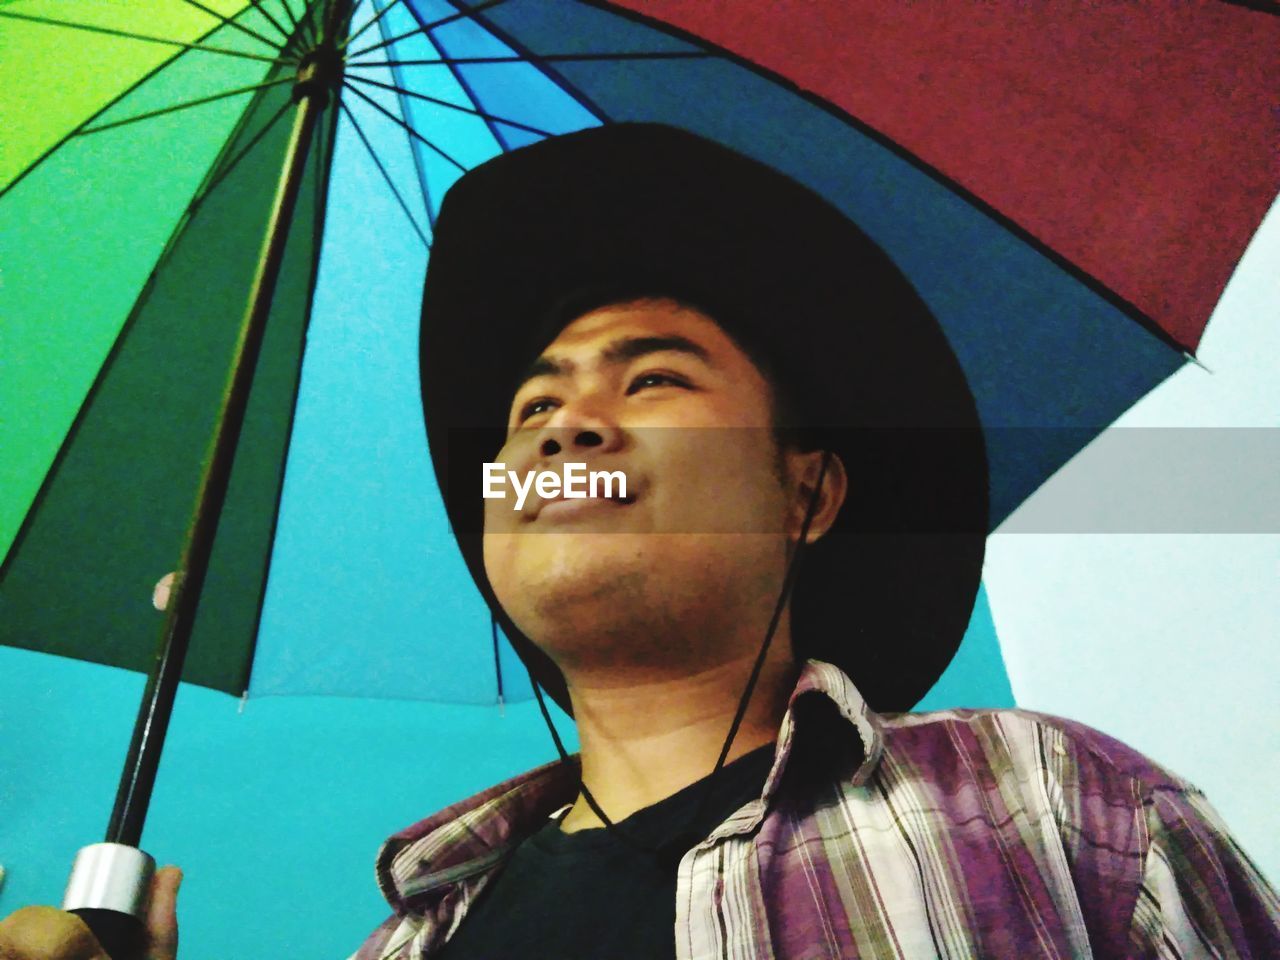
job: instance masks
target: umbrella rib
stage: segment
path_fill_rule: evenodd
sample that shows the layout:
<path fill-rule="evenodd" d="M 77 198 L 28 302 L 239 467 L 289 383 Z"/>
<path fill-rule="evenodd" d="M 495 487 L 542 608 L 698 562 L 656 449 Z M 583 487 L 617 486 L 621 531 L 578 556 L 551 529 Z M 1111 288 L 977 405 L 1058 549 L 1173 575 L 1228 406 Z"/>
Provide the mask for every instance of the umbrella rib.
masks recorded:
<path fill-rule="evenodd" d="M 346 115 L 366 149 L 415 231 L 426 247 L 430 250 L 430 243 L 409 208 L 401 193 L 394 183 L 388 172 L 364 132 L 354 114 L 344 102 L 339 101 L 340 108 Z"/>
<path fill-rule="evenodd" d="M 480 108 L 481 104 L 471 82 L 463 70 L 450 64 L 447 68 L 450 75 L 458 85 L 469 103 L 476 108 Z M 449 53 L 429 30 L 422 36 L 424 41 L 438 57 Z M 485 126 L 495 143 L 505 149 L 506 139 L 503 133 L 492 121 L 484 119 Z M 409 5 L 407 9 L 415 22 L 420 26 L 425 28 L 427 22 L 413 5 Z M 402 70 L 396 67 L 387 67 L 395 83 L 403 84 Z M 435 218 L 432 213 L 429 201 L 427 207 L 428 217 L 431 221 L 432 229 L 435 229 Z M 388 32 L 384 27 L 382 31 L 384 38 Z M 354 78 L 357 74 L 348 74 Z M 424 186 L 424 194 L 428 195 Z"/>
<path fill-rule="evenodd" d="M 373 85 L 406 96 L 422 100 L 497 123 L 503 124 L 545 137 L 554 136 L 550 132 L 506 118 L 493 115 L 479 109 L 460 105 L 413 91 L 401 87 L 364 77 L 352 75 L 350 79 L 363 83 Z"/>
<path fill-rule="evenodd" d="M 413 162 L 423 202 L 423 213 L 425 217 L 427 230 L 433 234 L 436 226 L 436 217 L 432 210 L 430 181 L 419 146 L 410 138 L 406 136 L 406 140 Z M 402 95 L 397 95 L 398 114 L 408 123 L 413 123 L 411 103 Z M 389 22 L 381 22 L 378 27 L 378 34 L 384 38 L 391 34 Z M 421 23 L 422 19 L 411 4 L 406 4 L 405 8 L 417 23 Z M 394 83 L 401 83 L 402 79 L 398 71 L 391 68 L 388 72 Z M 429 36 L 424 38 L 424 42 L 435 48 Z M 374 0 L 375 5 L 380 2 L 386 3 L 386 0 Z M 393 5 L 397 0 L 392 0 Z"/>
<path fill-rule="evenodd" d="M 315 24 L 315 11 L 320 0 L 304 0 L 302 17 L 299 22 L 300 24 L 299 37 L 313 44 L 317 43 L 317 28 Z"/>
<path fill-rule="evenodd" d="M 294 15 L 287 0 L 279 0 L 280 4 L 287 13 L 290 25 L 290 34 L 288 40 L 281 49 L 286 52 L 290 52 L 298 59 L 304 51 L 299 47 L 304 47 L 310 40 L 305 24 L 301 24 Z M 304 1 L 304 16 L 309 5 Z"/>
<path fill-rule="evenodd" d="M 498 702 L 500 706 L 504 704 L 504 686 L 501 663 L 498 627 L 496 616 L 491 613 L 491 621 L 492 643 L 497 690 Z"/>
<path fill-rule="evenodd" d="M 280 52 L 280 44 L 256 31 L 227 17 L 197 0 L 183 0 L 183 2 L 211 16 L 216 18 L 224 24 L 234 28 L 256 39 L 270 47 L 274 51 Z"/>
<path fill-rule="evenodd" d="M 36 167 L 77 135 L 86 127 L 113 107 L 122 102 L 130 95 L 144 84 L 159 74 L 182 56 L 182 52 L 175 52 L 170 56 L 105 103 L 100 108 L 23 169 L 14 179 L 0 189 L 0 198 L 19 183 Z M 203 40 L 217 32 L 221 27 L 213 27 L 197 39 Z"/>
<path fill-rule="evenodd" d="M 9 551 L 0 562 L 0 581 L 8 573 L 22 543 L 26 540 L 36 513 L 47 499 L 52 484 L 95 399 L 99 395 L 105 378 L 119 358 L 123 346 L 136 321 L 139 305 L 135 302 L 96 373 L 83 402 L 59 444 L 56 454 L 37 491 L 31 507 L 22 521 Z M 172 231 L 156 262 L 160 265 L 167 259 L 191 215 L 214 185 L 211 181 L 189 204 Z M 177 53 L 155 68 L 81 124 L 81 128 L 98 117 L 168 66 L 182 54 Z M 78 129 L 62 138 L 57 145 L 24 171 L 20 178 L 79 133 Z M 209 181 L 221 160 L 216 158 L 206 172 L 204 180 Z M 273 124 L 291 104 L 288 100 L 268 125 Z M 243 114 L 236 128 L 241 131 L 246 118 Z M 261 139 L 265 129 L 255 135 L 254 142 Z"/>
<path fill-rule="evenodd" d="M 293 104 L 292 100 L 285 100 L 275 113 L 238 153 L 225 163 L 192 200 L 188 206 L 188 211 L 193 213 L 222 181 L 228 176 L 238 164 L 265 136 Z"/>
<path fill-rule="evenodd" d="M 352 57 L 360 57 L 367 53 L 384 48 L 401 40 L 423 33 L 427 33 L 437 28 L 505 2 L 507 0 L 486 0 L 476 6 L 419 26 L 403 34 L 388 38 L 378 43 L 364 48 L 351 54 Z"/>
<path fill-rule="evenodd" d="M 339 49 L 344 50 L 351 44 L 367 31 L 377 24 L 382 17 L 398 4 L 402 0 L 392 0 L 357 31 L 340 44 Z"/>
<path fill-rule="evenodd" d="M 517 38 L 494 23 L 480 12 L 480 7 L 473 7 L 466 11 L 471 15 L 476 23 L 513 52 L 522 57 L 601 123 L 611 122 L 611 118 L 579 88 L 572 84 Z M 461 6 L 460 0 L 445 0 L 456 8 Z"/>
<path fill-rule="evenodd" d="M 391 120 L 404 129 L 411 135 L 433 150 L 443 158 L 464 173 L 468 171 L 467 167 L 462 164 L 416 130 L 402 119 L 397 117 L 380 104 L 349 83 L 344 80 L 342 87 L 366 101 Z"/>
<path fill-rule="evenodd" d="M 714 58 L 715 54 L 699 51 L 664 51 L 656 52 L 576 53 L 539 55 L 539 60 L 549 62 L 600 61 L 700 59 Z M 528 63 L 528 58 L 514 55 L 504 56 L 444 57 L 429 59 L 347 62 L 346 67 L 392 67 L 434 65 L 450 65 Z"/>
<path fill-rule="evenodd" d="M 252 92 L 295 81 L 293 76 L 283 76 L 270 81 L 238 88 L 154 110 L 123 119 L 80 129 L 79 135 L 91 134 L 122 126 L 143 120 L 164 115 L 238 95 Z"/>
<path fill-rule="evenodd" d="M 473 7 L 460 10 L 456 13 L 444 17 L 426 24 L 420 24 L 419 30 L 423 32 L 429 32 L 437 28 L 467 17 L 486 9 L 498 5 L 506 0 L 486 0 Z"/>
<path fill-rule="evenodd" d="M 337 42 L 337 31 L 342 26 L 340 22 L 341 6 L 340 0 L 324 0 L 320 22 L 320 32 L 319 39 L 323 42 L 334 41 L 334 46 L 339 48 Z M 353 0 L 345 16 L 345 26 L 350 27 L 351 19 L 362 0 Z"/>
<path fill-rule="evenodd" d="M 291 34 L 261 5 L 260 0 L 249 0 L 250 4 L 257 10 L 262 17 L 266 20 L 279 32 L 286 43 L 290 42 L 293 38 Z"/>
<path fill-rule="evenodd" d="M 273 64 L 282 62 L 281 58 L 262 55 L 220 47 L 181 41 L 141 34 L 110 28 L 0 10 L 0 17 L 21 20 L 115 36 L 147 42 L 238 57 Z"/>
<path fill-rule="evenodd" d="M 297 35 L 299 23 L 292 10 L 289 0 L 279 0 L 279 4 L 283 9 L 290 24 L 290 36 L 293 37 Z"/>

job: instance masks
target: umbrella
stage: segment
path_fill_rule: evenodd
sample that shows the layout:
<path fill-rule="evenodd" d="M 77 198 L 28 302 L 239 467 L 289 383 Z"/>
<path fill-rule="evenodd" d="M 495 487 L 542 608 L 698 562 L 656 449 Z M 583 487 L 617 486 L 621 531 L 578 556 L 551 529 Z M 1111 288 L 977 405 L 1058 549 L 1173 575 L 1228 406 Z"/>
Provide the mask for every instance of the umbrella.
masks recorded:
<path fill-rule="evenodd" d="M 1203 4 L 1136 18 L 1132 12 L 930 7 L 910 16 L 842 3 L 705 5 L 538 2 L 178 2 L 136 7 L 18 0 L 2 7 L 5 116 L 21 117 L 0 166 L 4 339 L 4 375 L 0 515 L 0 643 L 141 669 L 151 667 L 160 619 L 150 600 L 157 580 L 173 569 L 187 570 L 164 633 L 190 637 L 190 655 L 168 659 L 168 674 L 234 693 L 338 692 L 482 702 L 521 697 L 509 651 L 489 637 L 487 618 L 449 542 L 418 419 L 413 364 L 417 298 L 440 196 L 465 167 L 543 136 L 615 120 L 664 120 L 718 139 L 819 189 L 861 224 L 908 272 L 952 339 L 991 432 L 994 523 L 999 523 L 1132 404 L 1193 360 L 1211 309 L 1277 188 L 1267 165 L 1269 65 L 1278 19 L 1239 5 Z M 111 835 L 137 842 L 147 775 L 122 791 Z M 227 387 L 239 345 L 248 345 L 238 392 Z M 209 554 L 207 573 L 181 558 L 186 544 Z M 217 423 L 225 423 L 224 457 L 209 455 Z M 191 521 L 199 489 L 213 491 L 206 509 Z M 164 715 L 159 683 L 148 700 Z M 143 762 L 141 733 L 130 764 Z"/>

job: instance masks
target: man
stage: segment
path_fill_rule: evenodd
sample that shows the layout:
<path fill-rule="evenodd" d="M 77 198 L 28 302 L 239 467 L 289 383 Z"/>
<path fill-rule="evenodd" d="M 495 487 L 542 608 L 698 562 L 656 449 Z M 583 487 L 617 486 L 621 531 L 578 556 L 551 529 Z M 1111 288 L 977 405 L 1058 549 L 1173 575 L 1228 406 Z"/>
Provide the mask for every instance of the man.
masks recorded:
<path fill-rule="evenodd" d="M 551 140 L 498 158 L 463 177 L 447 197 L 438 222 L 423 304 L 423 405 L 432 453 L 454 530 L 475 580 L 534 677 L 576 719 L 582 751 L 465 800 L 389 839 L 378 859 L 378 880 L 394 911 L 355 957 L 536 958 L 1156 957 L 1280 955 L 1280 903 L 1194 788 L 1112 739 L 1072 722 L 1011 710 L 904 715 L 940 674 L 962 637 L 977 586 L 987 525 L 985 457 L 972 398 L 944 336 L 898 271 L 852 224 L 806 189 L 725 149 L 669 128 L 625 124 Z M 523 476 L 577 462 L 626 475 L 628 490 L 578 499 L 547 486 L 523 500 L 481 497 L 482 465 L 491 461 Z M 171 937 L 171 874 L 165 874 L 155 935 Z M 47 914 L 24 921 L 47 932 L 59 921 Z"/>
<path fill-rule="evenodd" d="M 846 219 L 804 188 L 723 148 L 670 128 L 623 125 L 562 137 L 499 158 L 464 177 L 447 196 L 437 227 L 423 306 L 422 381 L 428 435 L 451 520 L 474 578 L 533 675 L 576 720 L 582 752 L 466 800 L 390 838 L 379 859 L 379 881 L 396 913 L 360 949 L 359 960 L 387 957 L 1116 957 L 1280 955 L 1280 903 L 1192 787 L 1110 738 L 1071 722 L 1011 710 L 880 716 L 912 706 L 941 673 L 964 631 L 977 587 L 988 520 L 986 462 L 972 397 L 944 335 L 895 266 Z M 577 462 L 628 476 L 627 497 L 574 500 L 552 491 L 522 504 L 476 496 L 476 479 L 491 460 L 521 475 Z"/>

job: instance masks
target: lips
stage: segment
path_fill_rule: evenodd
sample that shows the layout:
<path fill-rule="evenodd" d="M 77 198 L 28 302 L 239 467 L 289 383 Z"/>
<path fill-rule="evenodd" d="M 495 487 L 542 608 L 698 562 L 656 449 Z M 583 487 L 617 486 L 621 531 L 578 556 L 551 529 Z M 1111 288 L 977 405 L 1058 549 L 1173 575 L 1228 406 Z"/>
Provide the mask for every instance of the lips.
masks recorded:
<path fill-rule="evenodd" d="M 605 511 L 620 509 L 634 504 L 637 499 L 635 495 L 607 497 L 566 498 L 562 494 L 536 503 L 534 512 L 530 515 L 529 520 L 534 521 L 543 518 L 549 521 L 553 519 L 568 519 L 586 515 L 592 515 Z"/>

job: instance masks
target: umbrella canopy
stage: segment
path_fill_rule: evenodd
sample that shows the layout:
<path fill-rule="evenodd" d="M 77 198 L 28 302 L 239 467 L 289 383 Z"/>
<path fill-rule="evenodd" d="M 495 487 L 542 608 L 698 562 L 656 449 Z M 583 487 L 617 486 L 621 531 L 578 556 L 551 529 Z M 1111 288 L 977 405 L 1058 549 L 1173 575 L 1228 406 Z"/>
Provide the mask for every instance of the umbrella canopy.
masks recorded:
<path fill-rule="evenodd" d="M 1015 4 L 886 6 L 833 0 L 709 3 L 439 2 L 365 0 L 355 8 L 343 108 L 325 113 L 312 145 L 186 676 L 229 693 L 332 693 L 492 702 L 497 693 L 488 618 L 454 549 L 428 464 L 416 376 L 421 283 L 438 200 L 461 169 L 537 137 L 619 119 L 656 120 L 690 128 L 773 164 L 832 197 L 908 270 L 960 353 L 989 424 L 1048 427 L 1037 446 L 1012 433 L 992 519 L 1017 518 L 1016 507 L 1105 426 L 1180 394 L 1159 425 L 1200 422 L 1230 379 L 1244 421 L 1275 427 L 1275 218 L 1251 299 L 1204 331 L 1211 309 L 1277 189 L 1271 114 L 1280 18 L 1247 4 L 1205 3 L 1044 10 Z M 0 642 L 145 670 L 161 626 L 151 589 L 177 563 L 216 409 L 288 143 L 294 59 L 320 24 L 322 0 L 160 0 L 144 5 L 12 0 L 0 5 L 0 489 Z M 1276 748 L 1256 705 L 1273 701 L 1275 614 L 1266 607 L 1275 539 L 1223 538 L 1212 553 L 1193 542 L 1171 570 L 1168 538 L 1102 552 L 1087 538 L 1054 538 L 1028 561 L 1030 537 L 997 540 L 965 646 L 924 706 L 1020 704 L 1074 715 L 1128 739 L 1203 785 L 1264 866 L 1278 864 L 1268 767 L 1255 759 Z M 263 778 L 259 792 L 228 796 L 215 758 L 231 753 L 212 698 L 188 689 L 189 723 L 178 725 L 176 787 L 155 839 L 179 857 L 225 856 L 230 826 L 261 827 L 250 846 L 279 845 L 297 806 L 332 797 L 333 762 L 324 760 L 313 781 L 256 758 L 332 756 L 336 738 L 365 722 L 367 741 L 386 747 L 386 729 L 444 730 L 445 715 L 335 699 L 285 706 L 273 749 L 247 750 L 229 780 Z M 48 848 L 101 823 L 81 753 L 117 751 L 98 718 L 137 694 L 131 686 L 108 704 L 114 673 L 3 650 L 8 765 L 26 771 L 6 798 L 13 902 L 55 897 L 63 871 L 46 866 Z M 445 754 L 376 794 L 402 791 L 369 838 L 498 778 Z M 220 892 L 266 901 L 279 892 L 275 874 L 246 878 L 239 859 L 206 876 L 213 906 L 192 925 L 231 936 Z M 322 879 L 326 918 L 351 922 L 328 845 L 298 834 L 298 873 Z M 1215 706 L 1236 703 L 1232 736 L 1187 716 L 1207 686 Z M 372 763 L 352 775 L 354 798 L 331 817 L 344 836 L 379 769 Z M 244 807 L 290 812 L 287 822 L 245 825 Z M 1161 684 L 1169 704 L 1134 696 L 1134 678 Z M 497 736 L 461 724 L 455 748 Z M 321 930 L 311 910 L 296 942 Z M 506 658 L 507 699 L 521 697 Z M 336 753 L 365 761 L 361 741 Z M 32 710 L 31 689 L 55 691 Z"/>
<path fill-rule="evenodd" d="M 440 197 L 461 172 L 499 151 L 596 123 L 649 119 L 685 127 L 769 163 L 826 195 L 890 253 L 934 310 L 967 372 L 989 435 L 993 527 L 1132 404 L 1191 360 L 1212 306 L 1277 187 L 1268 154 L 1268 62 L 1280 35 L 1277 17 L 1230 4 L 1179 5 L 1160 18 L 1117 11 L 927 11 L 910 15 L 844 3 L 704 5 L 368 0 L 328 34 L 346 56 L 345 77 L 314 130 L 184 677 L 228 692 L 329 692 L 492 702 L 498 693 L 487 614 L 456 555 L 430 471 L 414 381 L 417 304 Z M 0 504 L 0 642 L 137 669 L 148 668 L 160 620 L 151 602 L 154 584 L 178 564 L 290 137 L 298 62 L 342 5 L 279 0 L 126 6 L 18 0 L 3 7 L 5 115 L 22 118 L 0 166 L 0 255 L 8 275 L 0 300 L 8 371 L 0 381 L 4 457 Z M 1211 222 L 1214 243 L 1188 242 Z"/>

